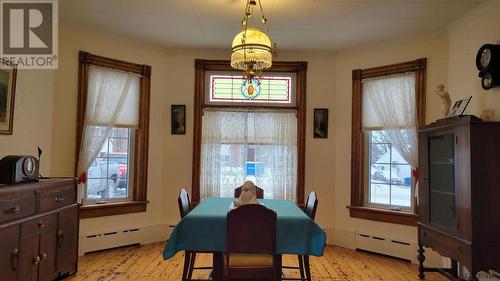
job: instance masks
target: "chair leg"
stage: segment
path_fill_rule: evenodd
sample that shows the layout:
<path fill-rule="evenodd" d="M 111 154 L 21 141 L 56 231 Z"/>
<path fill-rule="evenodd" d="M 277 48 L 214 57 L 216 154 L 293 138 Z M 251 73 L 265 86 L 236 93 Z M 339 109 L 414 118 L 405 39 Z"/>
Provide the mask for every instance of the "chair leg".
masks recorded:
<path fill-rule="evenodd" d="M 281 281 L 282 279 L 282 275 L 281 277 L 282 271 L 282 255 L 278 254 L 280 255 L 275 255 L 275 257 L 273 267 L 273 273 L 274 273 L 271 280 L 276 281 Z"/>
<path fill-rule="evenodd" d="M 195 252 L 191 252 L 190 255 L 190 262 L 188 274 L 188 280 L 191 280 L 195 262 L 196 254 Z"/>
<path fill-rule="evenodd" d="M 300 277 L 302 281 L 303 280 L 305 279 L 304 276 L 304 270 L 303 257 L 302 255 L 298 255 L 298 261 L 300 273 Z"/>
<path fill-rule="evenodd" d="M 182 281 L 184 281 L 186 280 L 190 265 L 190 256 L 191 256 L 190 252 L 186 251 L 184 253 L 185 257 L 184 258 L 184 263 L 182 277 Z"/>
<path fill-rule="evenodd" d="M 311 281 L 310 266 L 309 260 L 309 256 L 304 256 L 304 262 L 306 275 L 306 279 L 307 281 Z"/>

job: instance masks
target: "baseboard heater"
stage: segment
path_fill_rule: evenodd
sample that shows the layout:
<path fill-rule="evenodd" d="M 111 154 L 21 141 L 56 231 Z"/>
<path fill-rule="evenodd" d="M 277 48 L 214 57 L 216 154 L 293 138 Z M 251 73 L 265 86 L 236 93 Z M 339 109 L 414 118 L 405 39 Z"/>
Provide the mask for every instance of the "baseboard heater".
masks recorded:
<path fill-rule="evenodd" d="M 101 233 L 80 236 L 79 254 L 82 255 L 93 252 L 109 249 L 126 246 L 135 245 L 141 244 L 142 229 L 138 228 L 132 228 L 116 231 L 112 231 Z"/>
<path fill-rule="evenodd" d="M 412 243 L 398 239 L 390 239 L 392 238 L 376 235 L 366 233 L 356 232 L 356 237 L 355 248 L 358 250 L 362 250 L 396 258 L 406 260 L 411 262 L 414 258 L 416 251 L 416 247 Z"/>

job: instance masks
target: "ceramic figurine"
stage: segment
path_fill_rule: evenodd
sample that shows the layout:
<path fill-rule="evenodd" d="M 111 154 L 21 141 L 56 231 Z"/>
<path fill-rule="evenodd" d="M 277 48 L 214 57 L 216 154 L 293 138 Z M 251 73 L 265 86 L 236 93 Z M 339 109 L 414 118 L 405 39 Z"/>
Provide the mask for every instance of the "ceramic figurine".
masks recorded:
<path fill-rule="evenodd" d="M 480 117 L 484 121 L 492 121 L 495 117 L 495 110 L 491 109 L 484 109 Z"/>
<path fill-rule="evenodd" d="M 239 198 L 239 203 L 242 204 L 253 204 L 257 202 L 256 197 L 256 188 L 253 182 L 251 181 L 247 181 L 243 184 L 241 194 Z"/>
<path fill-rule="evenodd" d="M 445 86 L 442 84 L 438 84 L 436 88 L 436 93 L 439 97 L 441 101 L 442 105 L 442 113 L 443 117 L 447 117 L 449 113 L 451 105 L 451 99 L 448 92 L 446 91 L 445 90 Z"/>

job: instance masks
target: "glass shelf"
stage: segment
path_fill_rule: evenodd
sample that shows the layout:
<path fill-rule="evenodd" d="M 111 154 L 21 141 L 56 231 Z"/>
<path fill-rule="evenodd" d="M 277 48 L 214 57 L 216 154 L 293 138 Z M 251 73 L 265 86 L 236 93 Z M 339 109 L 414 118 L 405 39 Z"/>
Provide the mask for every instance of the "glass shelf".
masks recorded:
<path fill-rule="evenodd" d="M 457 228 L 456 204 L 455 173 L 455 134 L 444 135 L 434 136 L 429 138 L 429 151 L 428 149 L 430 163 L 429 168 L 429 182 L 429 219 L 431 223 L 447 228 L 453 229 Z"/>
<path fill-rule="evenodd" d="M 454 163 L 452 162 L 432 162 L 429 164 L 434 165 L 454 165 Z"/>
<path fill-rule="evenodd" d="M 438 190 L 434 189 L 436 190 L 431 190 L 432 193 L 436 193 L 444 195 L 455 196 L 455 193 L 453 192 L 449 192 Z"/>

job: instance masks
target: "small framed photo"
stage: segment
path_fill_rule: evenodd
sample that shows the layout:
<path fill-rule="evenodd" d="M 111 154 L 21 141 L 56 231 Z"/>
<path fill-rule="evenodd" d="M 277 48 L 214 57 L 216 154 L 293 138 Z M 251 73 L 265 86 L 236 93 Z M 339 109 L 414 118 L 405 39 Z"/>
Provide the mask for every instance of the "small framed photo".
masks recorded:
<path fill-rule="evenodd" d="M 313 138 L 328 138 L 328 109 L 326 108 L 315 108 L 314 111 Z"/>
<path fill-rule="evenodd" d="M 185 135 L 186 133 L 186 106 L 184 105 L 171 105 L 171 134 L 174 135 Z"/>
<path fill-rule="evenodd" d="M 447 117 L 449 118 L 463 115 L 472 97 L 471 95 L 469 98 L 464 99 L 456 101 Z"/>
<path fill-rule="evenodd" d="M 16 79 L 17 71 L 16 67 L 12 67 L 3 65 L 0 69 L 0 134 L 12 135 L 13 130 L 13 126 L 14 108 L 15 101 Z"/>

